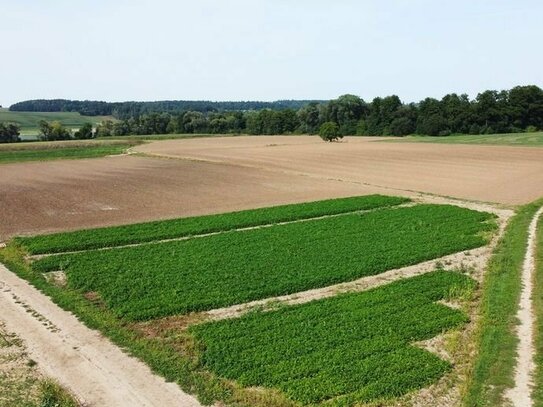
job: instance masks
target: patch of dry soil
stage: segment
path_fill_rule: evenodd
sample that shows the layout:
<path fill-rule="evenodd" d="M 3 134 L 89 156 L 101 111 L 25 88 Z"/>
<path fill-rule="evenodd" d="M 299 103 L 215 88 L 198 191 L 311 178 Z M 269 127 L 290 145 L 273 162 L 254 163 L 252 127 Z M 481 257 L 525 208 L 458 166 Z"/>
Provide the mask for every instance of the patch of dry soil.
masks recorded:
<path fill-rule="evenodd" d="M 414 143 L 393 143 L 381 142 L 383 138 L 359 137 L 347 137 L 340 143 L 325 143 L 316 136 L 247 136 L 243 137 L 165 140 L 135 147 L 134 151 L 160 156 L 180 158 L 246 166 L 252 168 L 292 174 L 300 174 L 319 179 L 332 179 L 401 191 L 412 190 L 464 199 L 511 204 L 528 203 L 543 195 L 543 149 L 524 147 Z"/>
<path fill-rule="evenodd" d="M 326 180 L 230 165 L 180 160 L 173 160 L 128 156 L 103 158 L 8 164 L 0 165 L 0 242 L 14 235 L 31 234 L 87 228 L 224 212 L 331 198 L 371 194 L 375 193 L 388 194 L 394 193 L 386 189 Z"/>

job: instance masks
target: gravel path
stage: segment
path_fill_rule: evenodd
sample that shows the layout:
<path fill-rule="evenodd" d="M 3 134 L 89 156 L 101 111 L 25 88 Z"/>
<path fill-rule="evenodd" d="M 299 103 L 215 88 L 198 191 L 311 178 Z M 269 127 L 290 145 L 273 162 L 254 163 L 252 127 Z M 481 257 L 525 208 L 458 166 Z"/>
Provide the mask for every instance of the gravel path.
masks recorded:
<path fill-rule="evenodd" d="M 174 406 L 195 407 L 200 405 L 195 398 L 182 392 L 175 383 L 166 383 L 164 379 L 156 375 L 142 362 L 126 354 L 99 333 L 86 327 L 71 314 L 61 309 L 43 294 L 0 264 L 0 304 L 1 316 L 8 329 L 24 339 L 30 358 L 36 361 L 43 373 L 54 378 L 72 393 L 85 406 L 101 406 L 132 407 L 154 406 L 165 407 Z"/>

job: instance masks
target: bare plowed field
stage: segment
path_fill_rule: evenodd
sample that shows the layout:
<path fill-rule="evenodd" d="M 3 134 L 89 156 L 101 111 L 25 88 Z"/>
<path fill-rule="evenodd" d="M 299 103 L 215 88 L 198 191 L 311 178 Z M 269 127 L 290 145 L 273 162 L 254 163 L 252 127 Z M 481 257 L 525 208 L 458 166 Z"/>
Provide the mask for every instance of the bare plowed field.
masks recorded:
<path fill-rule="evenodd" d="M 7 164 L 0 167 L 0 242 L 16 234 L 24 234 L 75 229 L 222 212 L 337 197 L 382 193 L 391 194 L 383 189 L 340 182 L 245 168 L 240 166 L 178 160 L 170 160 L 129 156 L 94 159 Z"/>
<path fill-rule="evenodd" d="M 390 143 L 368 138 L 347 138 L 339 143 L 324 143 L 318 137 L 298 136 L 260 136 L 247 137 L 207 138 L 159 141 L 136 147 L 136 151 L 159 156 L 182 159 L 124 156 L 82 160 L 9 164 L 0 166 L 0 242 L 14 235 L 59 231 L 214 213 L 338 197 L 371 194 L 412 195 L 412 190 L 461 198 L 511 204 L 525 203 L 543 195 L 543 149 L 516 147 L 449 145 L 414 143 Z"/>
<path fill-rule="evenodd" d="M 302 174 L 321 179 L 333 179 L 403 190 L 413 190 L 467 199 L 512 204 L 529 203 L 543 194 L 543 149 L 522 147 L 397 143 L 381 142 L 382 139 L 349 137 L 338 143 L 323 143 L 318 137 L 260 136 L 255 137 L 173 140 L 139 146 L 134 150 L 154 154 L 241 165 L 294 174 Z"/>

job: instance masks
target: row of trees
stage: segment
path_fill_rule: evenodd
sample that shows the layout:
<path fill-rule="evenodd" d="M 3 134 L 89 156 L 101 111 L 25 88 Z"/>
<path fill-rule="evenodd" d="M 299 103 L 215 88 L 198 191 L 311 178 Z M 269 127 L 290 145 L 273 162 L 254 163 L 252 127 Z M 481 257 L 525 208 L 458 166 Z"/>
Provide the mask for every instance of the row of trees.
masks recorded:
<path fill-rule="evenodd" d="M 58 121 L 48 122 L 43 120 L 39 122 L 39 132 L 38 139 L 45 141 L 67 140 L 74 139 L 90 139 L 95 137 L 95 133 L 91 123 L 84 123 L 77 131 L 73 132 L 71 129 L 67 128 Z"/>
<path fill-rule="evenodd" d="M 317 134 L 324 123 L 335 123 L 339 135 L 359 135 L 378 136 L 383 135 L 402 136 L 410 134 L 445 136 L 452 133 L 483 134 L 543 130 L 543 90 L 535 86 L 524 86 L 505 91 L 485 91 L 472 100 L 466 95 L 449 94 L 441 99 L 427 98 L 418 103 L 403 104 L 398 96 L 379 97 L 368 103 L 354 95 L 345 95 L 326 103 L 312 102 L 298 109 L 218 112 L 204 112 L 192 111 L 176 113 L 150 113 L 115 122 L 107 120 L 97 127 L 98 136 L 139 134 L 196 133 L 220 134 L 224 133 L 273 134 Z"/>
<path fill-rule="evenodd" d="M 102 115 L 110 115 L 118 119 L 127 119 L 151 113 L 169 113 L 174 114 L 186 111 L 194 111 L 204 113 L 230 111 L 243 111 L 268 109 L 272 110 L 297 109 L 311 102 L 306 100 L 280 100 L 272 102 L 250 101 L 231 102 L 195 101 L 185 101 L 181 100 L 173 101 L 135 102 L 122 102 L 82 101 L 59 99 L 48 100 L 44 99 L 22 101 L 9 107 L 11 111 L 52 112 L 77 112 L 83 115 L 93 116 Z"/>
<path fill-rule="evenodd" d="M 7 143 L 16 142 L 20 141 L 19 134 L 20 136 L 20 129 L 19 125 L 12 123 L 0 123 L 0 143 Z"/>

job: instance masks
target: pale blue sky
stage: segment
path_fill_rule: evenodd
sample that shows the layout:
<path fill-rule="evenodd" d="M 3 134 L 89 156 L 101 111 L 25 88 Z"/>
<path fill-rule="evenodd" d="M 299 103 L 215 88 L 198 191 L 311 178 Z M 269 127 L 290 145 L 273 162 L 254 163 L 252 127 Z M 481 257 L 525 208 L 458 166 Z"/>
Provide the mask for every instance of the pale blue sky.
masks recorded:
<path fill-rule="evenodd" d="M 536 0 L 193 0 L 0 0 L 0 104 L 6 105 L 29 98 L 65 98 L 115 101 L 177 99 L 243 100 L 308 99 L 329 99 L 345 93 L 354 93 L 370 101 L 374 96 L 398 95 L 405 101 L 417 101 L 426 96 L 440 97 L 451 92 L 474 94 L 485 89 L 506 89 L 518 84 L 535 84 L 543 88 L 543 1 Z"/>

